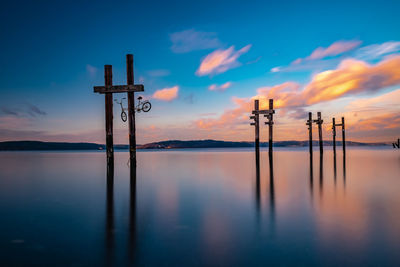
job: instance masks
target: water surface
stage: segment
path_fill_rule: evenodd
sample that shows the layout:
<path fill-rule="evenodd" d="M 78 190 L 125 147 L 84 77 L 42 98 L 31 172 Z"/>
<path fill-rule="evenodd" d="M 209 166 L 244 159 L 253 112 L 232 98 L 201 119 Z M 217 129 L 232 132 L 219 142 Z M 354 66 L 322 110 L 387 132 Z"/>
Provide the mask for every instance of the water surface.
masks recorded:
<path fill-rule="evenodd" d="M 107 179 L 104 152 L 0 152 L 0 263 L 7 266 L 33 265 L 64 266 L 138 265 L 151 266 L 205 266 L 319 265 L 328 266 L 348 265 L 367 266 L 400 266 L 400 155 L 398 150 L 349 148 L 344 166 L 340 148 L 335 163 L 331 150 L 325 151 L 321 165 L 318 151 L 314 151 L 314 162 L 311 170 L 307 149 L 277 149 L 274 153 L 273 172 L 269 170 L 268 153 L 262 150 L 260 176 L 257 178 L 253 149 L 208 149 L 148 151 L 138 151 L 138 168 L 136 174 L 136 182 L 132 184 L 127 152 L 116 152 L 114 179 Z"/>

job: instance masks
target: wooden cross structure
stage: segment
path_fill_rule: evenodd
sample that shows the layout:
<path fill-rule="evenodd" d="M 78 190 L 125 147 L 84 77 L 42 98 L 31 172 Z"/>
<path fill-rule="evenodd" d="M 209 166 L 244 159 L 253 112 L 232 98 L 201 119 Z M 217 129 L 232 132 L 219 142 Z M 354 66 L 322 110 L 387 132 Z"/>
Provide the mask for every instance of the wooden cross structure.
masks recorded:
<path fill-rule="evenodd" d="M 134 85 L 134 81 L 133 54 L 126 54 L 127 85 L 112 85 L 112 65 L 105 65 L 104 68 L 105 86 L 94 86 L 94 92 L 106 95 L 105 96 L 105 110 L 106 132 L 106 142 L 107 162 L 108 166 L 113 166 L 114 160 L 113 137 L 113 93 L 127 93 L 128 101 L 129 135 L 129 141 L 130 161 L 131 167 L 136 167 L 136 141 L 135 118 L 135 105 L 134 92 L 144 92 L 144 86 L 141 84 Z"/>
<path fill-rule="evenodd" d="M 335 118 L 332 118 L 332 122 L 333 140 L 333 145 L 334 157 L 336 157 L 336 127 L 342 127 L 342 140 L 343 154 L 345 155 L 346 148 L 345 143 L 345 124 L 344 117 L 341 118 L 342 123 L 340 124 L 338 124 L 335 122 Z"/>
<path fill-rule="evenodd" d="M 275 111 L 273 108 L 273 99 L 269 99 L 269 109 L 265 110 L 260 110 L 259 107 L 259 100 L 257 99 L 255 100 L 254 101 L 254 109 L 252 112 L 253 116 L 251 116 L 249 117 L 255 121 L 249 124 L 255 127 L 255 144 L 256 162 L 256 166 L 259 168 L 260 149 L 259 148 L 260 144 L 259 139 L 259 116 L 260 114 L 264 114 L 264 115 L 268 120 L 265 124 L 269 125 L 269 155 L 270 159 L 272 158 L 273 136 L 273 113 L 274 115 Z"/>

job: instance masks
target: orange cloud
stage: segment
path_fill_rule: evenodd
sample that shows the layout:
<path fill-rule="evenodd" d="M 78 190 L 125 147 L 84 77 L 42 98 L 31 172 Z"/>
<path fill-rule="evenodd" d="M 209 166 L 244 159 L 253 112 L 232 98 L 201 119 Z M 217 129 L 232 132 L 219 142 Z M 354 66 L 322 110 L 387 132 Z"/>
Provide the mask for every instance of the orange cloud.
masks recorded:
<path fill-rule="evenodd" d="M 238 124 L 248 122 L 248 116 L 252 108 L 252 103 L 254 99 L 260 99 L 260 109 L 266 109 L 268 104 L 268 99 L 274 99 L 274 107 L 278 109 L 283 109 L 281 115 L 285 116 L 288 111 L 294 113 L 294 118 L 299 117 L 295 114 L 303 115 L 305 111 L 301 108 L 319 103 L 337 99 L 343 96 L 365 92 L 374 92 L 386 87 L 400 83 L 400 56 L 396 56 L 387 59 L 375 65 L 370 65 L 364 62 L 352 59 L 349 59 L 342 62 L 337 69 L 322 72 L 314 76 L 310 83 L 306 85 L 304 89 L 300 90 L 301 86 L 297 83 L 293 82 L 287 82 L 271 87 L 262 87 L 257 90 L 257 95 L 249 98 L 232 98 L 236 106 L 235 108 L 225 110 L 219 118 L 203 118 L 194 122 L 199 128 L 208 129 L 215 127 L 229 127 Z"/>
<path fill-rule="evenodd" d="M 392 129 L 396 129 L 396 128 L 400 129 L 400 112 L 396 112 L 398 113 L 393 113 L 385 114 L 366 119 L 358 121 L 358 123 L 354 125 L 352 125 L 352 128 L 356 130 L 369 130 Z"/>
<path fill-rule="evenodd" d="M 156 99 L 164 101 L 171 101 L 177 98 L 179 89 L 179 86 L 173 86 L 175 87 L 161 89 L 156 91 L 152 96 L 155 100 Z"/>
<path fill-rule="evenodd" d="M 312 80 L 306 87 L 302 96 L 306 104 L 310 105 L 338 98 L 345 95 L 353 94 L 363 92 L 373 92 L 389 86 L 395 85 L 400 83 L 400 56 L 395 56 L 382 61 L 375 65 L 371 65 L 359 60 L 349 59 L 343 61 L 336 70 L 331 70 L 322 72 L 314 76 Z"/>
<path fill-rule="evenodd" d="M 208 88 L 210 91 L 224 91 L 228 88 L 231 87 L 232 83 L 233 82 L 227 82 L 219 86 L 215 84 L 210 85 Z"/>
<path fill-rule="evenodd" d="M 249 51 L 251 46 L 250 44 L 235 52 L 234 46 L 229 47 L 228 49 L 224 50 L 219 49 L 211 53 L 204 58 L 201 63 L 197 71 L 195 75 L 202 76 L 210 74 L 215 74 L 222 73 L 232 68 L 239 66 L 241 64 L 237 60 L 241 55 Z"/>

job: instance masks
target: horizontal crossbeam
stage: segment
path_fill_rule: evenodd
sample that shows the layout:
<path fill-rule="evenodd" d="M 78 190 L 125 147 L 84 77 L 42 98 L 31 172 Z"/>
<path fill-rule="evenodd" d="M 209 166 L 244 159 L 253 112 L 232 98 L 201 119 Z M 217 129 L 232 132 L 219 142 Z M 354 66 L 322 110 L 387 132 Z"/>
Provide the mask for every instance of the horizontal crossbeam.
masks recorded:
<path fill-rule="evenodd" d="M 275 112 L 275 110 L 254 110 L 253 109 L 252 114 L 274 114 Z"/>
<path fill-rule="evenodd" d="M 144 87 L 142 84 L 139 84 L 135 85 L 123 85 L 103 86 L 94 86 L 94 92 L 97 93 L 103 94 L 106 93 L 115 93 L 134 92 L 142 92 L 144 91 Z"/>

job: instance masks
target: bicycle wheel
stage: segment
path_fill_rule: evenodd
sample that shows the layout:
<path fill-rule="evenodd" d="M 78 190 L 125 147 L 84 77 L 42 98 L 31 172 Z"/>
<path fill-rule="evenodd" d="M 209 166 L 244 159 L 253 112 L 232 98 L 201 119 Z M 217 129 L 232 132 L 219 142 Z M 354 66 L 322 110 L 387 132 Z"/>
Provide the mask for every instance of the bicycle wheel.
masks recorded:
<path fill-rule="evenodd" d="M 151 103 L 149 102 L 144 102 L 142 106 L 142 110 L 145 112 L 146 112 L 150 111 L 151 107 Z"/>
<path fill-rule="evenodd" d="M 121 118 L 123 122 L 126 122 L 127 120 L 127 115 L 125 111 L 122 111 L 121 114 Z"/>

